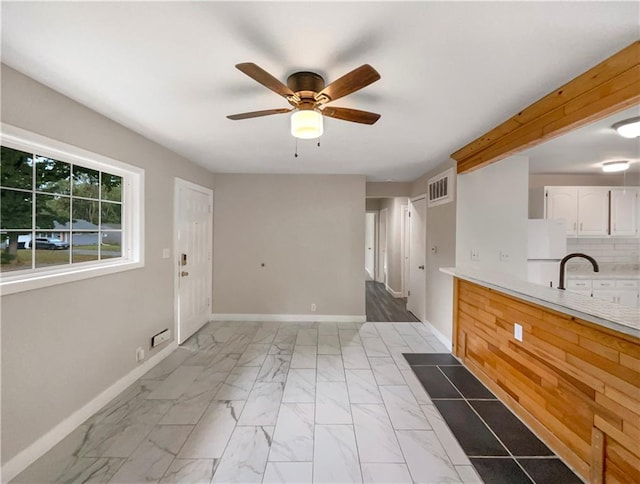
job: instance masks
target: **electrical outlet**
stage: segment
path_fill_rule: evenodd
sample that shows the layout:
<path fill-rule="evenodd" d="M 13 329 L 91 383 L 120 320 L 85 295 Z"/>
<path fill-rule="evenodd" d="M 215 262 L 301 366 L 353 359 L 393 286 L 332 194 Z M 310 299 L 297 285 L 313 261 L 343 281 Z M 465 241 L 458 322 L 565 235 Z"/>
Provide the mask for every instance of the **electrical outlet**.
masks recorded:
<path fill-rule="evenodd" d="M 509 253 L 503 250 L 501 250 L 499 254 L 500 261 L 503 262 L 509 262 L 510 258 Z"/>
<path fill-rule="evenodd" d="M 145 354 L 144 350 L 142 347 L 138 347 L 136 350 L 136 361 L 140 362 L 144 360 Z"/>
<path fill-rule="evenodd" d="M 523 329 L 521 324 L 515 323 L 514 326 L 514 335 L 515 339 L 521 342 L 523 341 Z"/>
<path fill-rule="evenodd" d="M 312 312 L 316 312 L 316 310 L 317 308 L 315 303 L 312 303 L 311 306 L 311 310 Z"/>
<path fill-rule="evenodd" d="M 474 249 L 472 249 L 470 255 L 471 260 L 474 261 L 479 261 L 480 259 L 480 255 L 478 251 Z"/>

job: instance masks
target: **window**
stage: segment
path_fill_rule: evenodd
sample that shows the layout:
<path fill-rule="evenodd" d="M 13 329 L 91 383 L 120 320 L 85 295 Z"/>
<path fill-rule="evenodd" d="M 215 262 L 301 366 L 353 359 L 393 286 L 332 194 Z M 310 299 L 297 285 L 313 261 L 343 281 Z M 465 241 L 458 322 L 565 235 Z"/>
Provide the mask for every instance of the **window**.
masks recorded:
<path fill-rule="evenodd" d="M 4 127 L 0 149 L 0 281 L 3 294 L 94 276 L 142 265 L 141 243 L 142 227 L 142 170 L 74 147 L 13 128 Z"/>

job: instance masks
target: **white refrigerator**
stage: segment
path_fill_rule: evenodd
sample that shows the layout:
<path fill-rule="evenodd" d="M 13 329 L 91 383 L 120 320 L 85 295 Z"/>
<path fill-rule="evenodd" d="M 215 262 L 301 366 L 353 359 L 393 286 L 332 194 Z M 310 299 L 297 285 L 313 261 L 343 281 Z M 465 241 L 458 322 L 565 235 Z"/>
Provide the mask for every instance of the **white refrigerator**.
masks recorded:
<path fill-rule="evenodd" d="M 544 285 L 548 287 L 557 287 L 559 279 L 559 267 L 561 259 L 567 254 L 567 241 L 565 220 L 528 219 L 528 230 L 527 265 L 529 282 Z"/>

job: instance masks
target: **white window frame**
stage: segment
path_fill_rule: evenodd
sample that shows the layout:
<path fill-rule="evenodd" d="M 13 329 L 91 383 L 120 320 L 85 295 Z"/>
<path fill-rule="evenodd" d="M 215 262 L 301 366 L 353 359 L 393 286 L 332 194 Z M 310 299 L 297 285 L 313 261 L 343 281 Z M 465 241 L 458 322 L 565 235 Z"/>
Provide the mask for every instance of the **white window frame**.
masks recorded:
<path fill-rule="evenodd" d="M 144 169 L 55 140 L 12 126 L 2 123 L 0 130 L 0 141 L 3 146 L 44 156 L 123 177 L 122 204 L 122 238 L 123 254 L 120 258 L 86 262 L 36 269 L 30 269 L 12 272 L 0 273 L 0 295 L 7 295 L 120 272 L 144 267 Z"/>

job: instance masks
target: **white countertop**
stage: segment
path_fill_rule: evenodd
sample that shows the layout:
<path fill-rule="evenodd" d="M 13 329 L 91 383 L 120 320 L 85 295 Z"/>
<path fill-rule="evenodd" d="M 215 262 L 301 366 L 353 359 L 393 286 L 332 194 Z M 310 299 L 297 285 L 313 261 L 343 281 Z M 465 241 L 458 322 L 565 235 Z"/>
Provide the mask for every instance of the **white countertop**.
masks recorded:
<path fill-rule="evenodd" d="M 467 268 L 440 268 L 440 271 L 449 275 L 475 283 L 482 286 L 494 289 L 509 295 L 588 321 L 631 336 L 640 337 L 640 310 L 631 308 L 583 295 L 531 283 L 506 274 L 493 273 Z"/>

